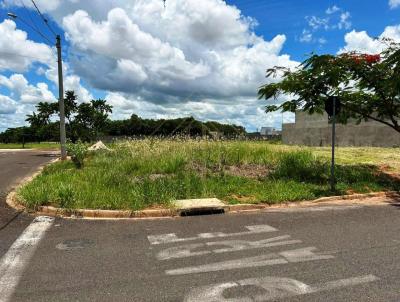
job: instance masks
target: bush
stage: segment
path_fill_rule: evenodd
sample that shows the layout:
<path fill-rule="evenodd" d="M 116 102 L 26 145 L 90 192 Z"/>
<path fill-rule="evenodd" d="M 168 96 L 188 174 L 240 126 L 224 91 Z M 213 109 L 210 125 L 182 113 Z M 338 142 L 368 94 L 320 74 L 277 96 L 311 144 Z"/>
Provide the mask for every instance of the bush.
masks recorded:
<path fill-rule="evenodd" d="M 84 160 L 88 152 L 88 149 L 86 145 L 79 141 L 77 143 L 73 144 L 71 143 L 67 145 L 67 151 L 69 156 L 71 156 L 71 159 L 75 165 L 78 169 L 82 168 L 84 164 Z"/>
<path fill-rule="evenodd" d="M 302 182 L 307 182 L 320 184 L 325 183 L 329 180 L 329 166 L 327 162 L 324 162 L 320 159 L 316 157 L 309 151 L 298 151 L 294 152 L 282 153 L 279 159 L 275 170 L 273 172 L 271 176 L 280 179 L 288 179 L 297 181 Z"/>

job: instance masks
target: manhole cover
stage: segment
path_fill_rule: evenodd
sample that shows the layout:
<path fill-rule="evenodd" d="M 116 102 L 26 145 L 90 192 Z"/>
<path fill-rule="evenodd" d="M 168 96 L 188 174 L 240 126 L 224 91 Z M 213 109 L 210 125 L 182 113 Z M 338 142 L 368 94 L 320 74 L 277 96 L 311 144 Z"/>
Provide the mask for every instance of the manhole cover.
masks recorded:
<path fill-rule="evenodd" d="M 56 248 L 60 250 L 68 250 L 66 251 L 73 250 L 77 250 L 86 248 L 91 246 L 95 244 L 94 243 L 92 240 L 86 239 L 77 239 L 73 240 L 67 240 L 61 243 L 57 244 Z"/>

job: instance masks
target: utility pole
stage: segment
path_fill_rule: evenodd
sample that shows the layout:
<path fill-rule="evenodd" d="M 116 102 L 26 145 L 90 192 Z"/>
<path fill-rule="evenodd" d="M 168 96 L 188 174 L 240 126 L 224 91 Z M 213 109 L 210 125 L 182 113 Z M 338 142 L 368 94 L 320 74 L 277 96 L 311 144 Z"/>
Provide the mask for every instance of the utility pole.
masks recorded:
<path fill-rule="evenodd" d="M 66 140 L 65 117 L 65 112 L 64 97 L 63 78 L 62 61 L 62 57 L 61 40 L 60 35 L 56 35 L 56 44 L 58 60 L 58 72 L 59 94 L 59 100 L 60 122 L 60 135 L 61 155 L 61 159 L 64 160 L 67 158 L 66 145 Z"/>
<path fill-rule="evenodd" d="M 335 151 L 336 131 L 336 105 L 337 99 L 336 96 L 333 100 L 333 106 L 332 125 L 332 153 L 331 172 L 331 191 L 334 192 L 335 190 Z"/>
<path fill-rule="evenodd" d="M 56 38 L 56 44 L 58 60 L 58 72 L 59 94 L 59 100 L 60 122 L 60 135 L 61 155 L 61 159 L 63 160 L 67 159 L 66 144 L 65 114 L 64 95 L 63 81 L 62 58 L 61 39 L 60 35 L 57 35 L 48 23 L 48 20 L 44 18 L 42 14 L 39 10 L 34 1 L 35 0 L 31 0 L 38 12 L 40 17 L 41 17 L 46 25 L 54 35 Z M 13 19 L 20 19 L 24 24 L 28 26 L 34 31 L 51 44 L 52 44 L 49 38 L 45 35 L 35 26 L 30 25 L 30 24 L 13 13 L 8 13 L 8 16 Z"/>

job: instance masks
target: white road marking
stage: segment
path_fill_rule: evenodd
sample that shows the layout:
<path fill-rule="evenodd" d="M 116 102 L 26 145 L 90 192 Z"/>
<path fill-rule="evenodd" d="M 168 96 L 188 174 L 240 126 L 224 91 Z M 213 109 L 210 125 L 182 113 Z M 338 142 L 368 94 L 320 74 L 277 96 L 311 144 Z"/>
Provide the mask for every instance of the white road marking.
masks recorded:
<path fill-rule="evenodd" d="M 54 221 L 54 218 L 43 216 L 39 216 L 30 224 L 13 244 L 2 258 L 0 261 L 0 302 L 6 302 L 10 301 L 12 295 L 21 277 L 25 267 L 33 255 L 39 243 L 44 236 L 45 232 L 50 228 Z"/>
<path fill-rule="evenodd" d="M 158 244 L 162 244 L 178 242 L 182 242 L 198 240 L 203 239 L 209 239 L 229 237 L 265 233 L 274 232 L 278 230 L 268 225 L 256 225 L 254 226 L 246 226 L 247 231 L 244 232 L 230 233 L 217 232 L 213 233 L 201 233 L 194 237 L 180 238 L 174 233 L 158 235 L 149 235 L 148 238 L 149 242 L 154 245 Z"/>
<path fill-rule="evenodd" d="M 177 269 L 169 270 L 165 272 L 168 275 L 181 275 L 190 274 L 211 272 L 227 270 L 240 269 L 255 267 L 278 265 L 292 263 L 305 262 L 312 261 L 333 259 L 335 256 L 319 253 L 313 253 L 316 249 L 314 246 L 305 248 L 281 252 L 282 253 L 272 253 L 260 256 L 237 259 L 197 266 L 186 267 Z"/>
<path fill-rule="evenodd" d="M 158 260 L 164 260 L 197 256 L 214 253 L 223 253 L 247 250 L 263 248 L 267 248 L 277 246 L 289 245 L 294 244 L 301 243 L 301 240 L 288 240 L 292 236 L 288 235 L 285 235 L 257 241 L 235 240 L 212 242 L 203 243 L 195 244 L 190 244 L 174 247 L 168 248 L 160 251 L 156 256 Z M 225 248 L 221 248 L 212 250 L 194 251 L 194 250 L 202 248 L 211 247 L 215 246 L 225 246 Z"/>
<path fill-rule="evenodd" d="M 315 286 L 310 286 L 304 283 L 294 279 L 269 277 L 247 279 L 234 282 L 230 282 L 196 288 L 190 292 L 184 301 L 187 302 L 222 302 L 226 301 L 235 302 L 269 301 L 284 298 L 314 293 L 369 283 L 380 279 L 373 275 L 366 275 L 357 277 L 332 281 L 327 283 L 319 284 Z M 225 298 L 224 295 L 225 290 L 243 287 L 241 286 L 255 286 L 266 292 L 262 294 L 255 294 L 247 297 L 229 298 Z"/>

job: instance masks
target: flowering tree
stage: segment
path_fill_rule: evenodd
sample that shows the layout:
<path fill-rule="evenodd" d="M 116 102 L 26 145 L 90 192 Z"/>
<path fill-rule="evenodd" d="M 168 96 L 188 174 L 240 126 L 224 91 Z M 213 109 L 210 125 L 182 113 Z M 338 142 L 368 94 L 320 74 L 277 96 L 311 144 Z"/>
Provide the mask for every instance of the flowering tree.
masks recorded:
<path fill-rule="evenodd" d="M 291 70 L 281 67 L 277 67 L 267 70 L 267 77 L 283 76 L 280 81 L 262 86 L 259 90 L 259 97 L 269 100 L 277 99 L 281 95 L 290 95 L 290 100 L 278 105 L 273 104 L 266 106 L 266 112 L 271 112 L 279 110 L 286 112 L 305 111 L 311 114 L 323 112 L 326 99 L 330 96 L 339 96 L 342 103 L 342 111 L 339 117 L 340 121 L 344 123 L 350 118 L 354 118 L 359 122 L 370 119 L 384 124 L 400 132 L 400 44 L 387 40 L 383 40 L 387 47 L 381 54 L 372 55 L 353 52 L 336 55 L 312 55 L 295 70 Z"/>

